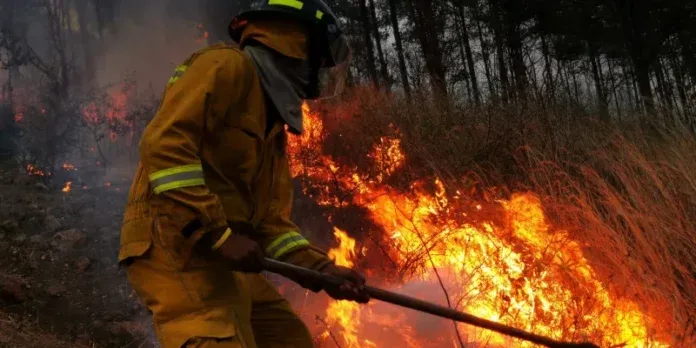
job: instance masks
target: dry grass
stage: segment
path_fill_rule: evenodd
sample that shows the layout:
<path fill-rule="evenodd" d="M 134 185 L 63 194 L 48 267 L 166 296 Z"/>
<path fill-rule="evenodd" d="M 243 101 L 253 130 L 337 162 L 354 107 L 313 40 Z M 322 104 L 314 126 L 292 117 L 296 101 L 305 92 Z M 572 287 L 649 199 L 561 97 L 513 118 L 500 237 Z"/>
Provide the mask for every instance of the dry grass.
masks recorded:
<path fill-rule="evenodd" d="M 55 348 L 92 348 L 97 346 L 87 343 L 79 343 L 67 342 L 50 333 L 47 333 L 38 328 L 36 324 L 26 319 L 20 319 L 12 315 L 0 312 L 0 348 L 44 348 L 48 347 Z"/>
<path fill-rule="evenodd" d="M 510 190 L 530 190 L 537 193 L 544 203 L 546 214 L 555 226 L 566 229 L 578 240 L 587 244 L 586 253 L 602 278 L 617 294 L 634 300 L 656 316 L 658 330 L 671 333 L 674 346 L 683 346 L 685 338 L 696 334 L 692 317 L 696 318 L 696 183 L 696 138 L 693 133 L 675 126 L 665 129 L 641 127 L 638 122 L 604 127 L 582 111 L 566 107 L 504 107 L 493 105 L 473 107 L 437 102 L 426 96 L 418 96 L 409 101 L 400 100 L 366 89 L 357 89 L 339 101 L 321 106 L 332 109 L 325 126 L 329 134 L 327 151 L 347 162 L 360 167 L 359 153 L 366 153 L 382 136 L 398 132 L 408 161 L 405 171 L 397 176 L 392 184 L 409 183 L 415 178 L 438 176 L 451 188 L 461 188 L 463 177 L 474 178 L 481 187 L 504 187 Z M 344 139 L 361 139 L 345 146 Z"/>
<path fill-rule="evenodd" d="M 663 330 L 672 331 L 677 342 L 686 336 L 693 336 L 693 319 L 696 314 L 696 208 L 696 139 L 692 134 L 674 130 L 651 139 L 641 134 L 615 135 L 610 137 L 607 145 L 590 151 L 587 162 L 575 163 L 558 158 L 550 162 L 544 154 L 529 151 L 527 164 L 530 186 L 545 199 L 547 212 L 553 216 L 556 224 L 568 227 L 576 238 L 587 243 L 588 254 L 594 258 L 594 263 L 617 292 L 634 299 L 652 312 L 659 308 L 664 316 Z M 680 328 L 670 327 L 668 323 L 679 323 Z"/>

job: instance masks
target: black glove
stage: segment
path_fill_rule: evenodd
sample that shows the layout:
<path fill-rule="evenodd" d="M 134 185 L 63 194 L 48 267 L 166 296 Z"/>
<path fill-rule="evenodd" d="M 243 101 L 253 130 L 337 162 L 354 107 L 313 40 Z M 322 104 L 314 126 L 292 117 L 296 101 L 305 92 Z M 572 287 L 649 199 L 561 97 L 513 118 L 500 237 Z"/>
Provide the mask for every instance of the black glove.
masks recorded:
<path fill-rule="evenodd" d="M 352 269 L 330 263 L 323 267 L 320 271 L 325 274 L 344 280 L 342 284 L 338 285 L 330 284 L 322 284 L 322 288 L 328 295 L 337 300 L 348 300 L 360 303 L 367 303 L 371 299 L 365 289 L 365 277 L 356 271 Z"/>
<path fill-rule="evenodd" d="M 245 235 L 234 232 L 229 228 L 211 232 L 199 243 L 198 248 L 199 252 L 210 255 L 211 253 L 217 257 L 222 257 L 230 266 L 232 270 L 248 273 L 260 273 L 263 269 L 264 253 L 260 244 Z"/>

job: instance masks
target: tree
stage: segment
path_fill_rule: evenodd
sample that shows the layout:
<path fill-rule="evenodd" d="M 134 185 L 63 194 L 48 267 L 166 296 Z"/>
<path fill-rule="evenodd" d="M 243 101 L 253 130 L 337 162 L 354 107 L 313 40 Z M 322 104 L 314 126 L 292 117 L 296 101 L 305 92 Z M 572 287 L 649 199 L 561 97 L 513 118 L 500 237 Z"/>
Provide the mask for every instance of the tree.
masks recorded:
<path fill-rule="evenodd" d="M 406 65 L 403 46 L 398 19 L 397 5 L 396 4 L 397 0 L 387 0 L 389 5 L 390 22 L 392 27 L 392 31 L 394 36 L 394 44 L 398 60 L 399 69 L 402 85 L 406 96 L 410 98 L 411 92 L 408 75 L 408 71 Z"/>
<path fill-rule="evenodd" d="M 447 89 L 446 72 L 443 61 L 440 38 L 444 29 L 444 19 L 437 17 L 435 3 L 428 0 L 405 0 L 407 4 L 409 14 L 414 26 L 415 35 L 419 42 L 426 69 L 430 78 L 433 91 L 443 96 L 447 96 Z"/>

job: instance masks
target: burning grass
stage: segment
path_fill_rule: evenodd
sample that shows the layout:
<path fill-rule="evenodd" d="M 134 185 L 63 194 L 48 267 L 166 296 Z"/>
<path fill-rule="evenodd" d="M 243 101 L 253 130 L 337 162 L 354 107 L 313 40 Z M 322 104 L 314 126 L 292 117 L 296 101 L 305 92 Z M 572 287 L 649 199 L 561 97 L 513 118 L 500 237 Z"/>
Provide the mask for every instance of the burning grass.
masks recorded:
<path fill-rule="evenodd" d="M 365 271 L 371 283 L 468 312 L 492 320 L 561 339 L 594 341 L 602 346 L 655 347 L 691 347 L 696 309 L 696 226 L 696 139 L 692 133 L 673 129 L 669 132 L 625 126 L 610 128 L 597 125 L 576 109 L 486 106 L 478 108 L 438 103 L 422 95 L 415 104 L 369 90 L 358 88 L 341 100 L 306 108 L 306 133 L 300 138 L 291 138 L 289 146 L 293 174 L 301 184 L 302 195 L 295 210 L 299 222 L 318 244 L 334 243 L 329 255 L 342 265 L 353 265 Z M 361 347 L 526 346 L 521 342 L 374 301 L 366 306 L 306 296 L 295 296 L 284 287 L 308 323 L 313 323 L 319 347 Z M 128 149 L 133 143 L 109 136 L 108 127 L 95 133 L 95 138 Z M 60 186 L 65 193 L 87 186 L 71 176 Z M 60 169 L 73 175 L 83 174 L 90 168 L 65 162 Z M 31 164 L 25 168 L 29 175 L 55 178 L 55 174 Z M 130 139 L 138 139 L 139 129 L 134 122 L 124 122 Z M 106 113 L 108 119 L 120 119 L 118 108 Z"/>
<path fill-rule="evenodd" d="M 654 347 L 692 345 L 689 319 L 696 314 L 694 299 L 696 280 L 696 230 L 694 226 L 696 190 L 694 136 L 686 132 L 665 134 L 601 128 L 584 119 L 560 119 L 564 113 L 527 109 L 513 112 L 492 108 L 472 109 L 431 103 L 407 104 L 360 89 L 339 104 L 323 105 L 332 111 L 323 118 L 307 109 L 309 133 L 290 143 L 294 174 L 303 181 L 303 192 L 316 201 L 339 229 L 334 232 L 340 244 L 330 253 L 336 260 L 362 268 L 374 283 L 524 329 L 567 340 L 591 340 L 603 346 Z M 376 346 L 436 347 L 447 346 L 526 346 L 520 342 L 376 303 L 365 306 L 333 302 L 312 310 L 325 319 L 316 328 L 321 346 L 361 347 Z M 341 219 L 342 209 L 359 208 L 366 219 Z"/>

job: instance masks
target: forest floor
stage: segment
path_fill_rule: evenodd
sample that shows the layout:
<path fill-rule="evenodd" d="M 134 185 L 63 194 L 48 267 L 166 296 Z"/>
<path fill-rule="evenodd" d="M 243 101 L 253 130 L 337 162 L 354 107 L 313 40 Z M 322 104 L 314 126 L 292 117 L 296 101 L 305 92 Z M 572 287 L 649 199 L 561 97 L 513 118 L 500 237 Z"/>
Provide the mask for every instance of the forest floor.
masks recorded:
<path fill-rule="evenodd" d="M 128 285 L 124 272 L 116 263 L 119 241 L 119 232 L 127 189 L 127 183 L 88 189 L 74 188 L 69 192 L 46 186 L 37 177 L 0 172 L 0 348 L 49 347 L 152 347 L 152 332 L 148 314 Z"/>

